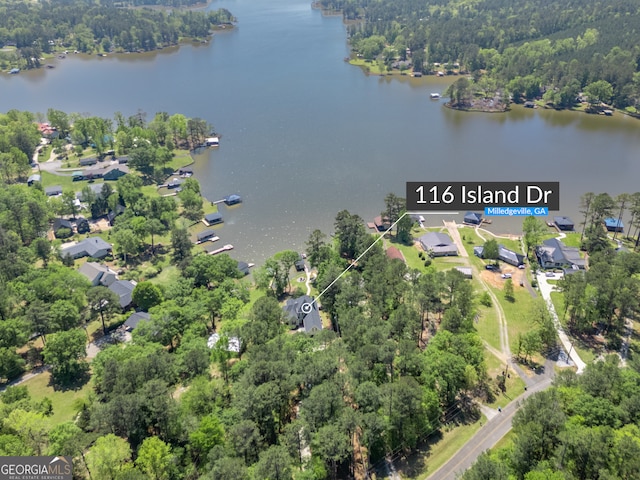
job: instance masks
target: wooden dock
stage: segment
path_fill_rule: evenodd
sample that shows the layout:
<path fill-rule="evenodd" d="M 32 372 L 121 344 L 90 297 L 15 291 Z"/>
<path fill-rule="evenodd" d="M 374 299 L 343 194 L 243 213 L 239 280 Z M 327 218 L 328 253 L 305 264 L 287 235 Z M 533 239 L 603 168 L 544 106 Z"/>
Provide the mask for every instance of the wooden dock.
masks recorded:
<path fill-rule="evenodd" d="M 229 244 L 227 244 L 220 248 L 209 252 L 210 255 L 214 255 L 228 251 L 232 250 L 234 248 L 233 245 Z"/>

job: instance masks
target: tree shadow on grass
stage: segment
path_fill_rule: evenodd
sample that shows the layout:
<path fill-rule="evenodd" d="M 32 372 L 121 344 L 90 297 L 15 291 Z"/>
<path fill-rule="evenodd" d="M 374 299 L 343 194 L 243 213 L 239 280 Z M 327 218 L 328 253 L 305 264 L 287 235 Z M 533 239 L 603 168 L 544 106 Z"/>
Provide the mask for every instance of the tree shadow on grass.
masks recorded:
<path fill-rule="evenodd" d="M 82 389 L 89 381 L 91 376 L 89 370 L 89 366 L 88 363 L 84 369 L 64 378 L 58 378 L 52 373 L 48 386 L 57 392 L 78 391 Z"/>

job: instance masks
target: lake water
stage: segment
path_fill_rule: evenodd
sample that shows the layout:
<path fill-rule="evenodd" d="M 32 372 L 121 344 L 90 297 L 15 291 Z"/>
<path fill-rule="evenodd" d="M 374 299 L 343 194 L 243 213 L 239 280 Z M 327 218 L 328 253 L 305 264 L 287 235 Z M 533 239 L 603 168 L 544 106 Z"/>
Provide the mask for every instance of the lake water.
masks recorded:
<path fill-rule="evenodd" d="M 588 191 L 616 193 L 637 191 L 640 174 L 640 123 L 617 113 L 612 117 L 517 108 L 505 115 L 455 112 L 428 98 L 430 92 L 443 92 L 451 79 L 424 78 L 418 79 L 368 76 L 343 60 L 348 54 L 345 29 L 340 17 L 325 17 L 305 0 L 226 0 L 213 3 L 209 8 L 227 7 L 239 20 L 238 29 L 217 34 L 209 45 L 187 45 L 153 54 L 110 56 L 106 58 L 71 56 L 57 62 L 57 68 L 0 77 L 0 110 L 17 109 L 45 112 L 49 107 L 110 117 L 118 110 L 129 116 L 140 109 L 148 113 L 149 121 L 157 110 L 201 117 L 212 123 L 222 136 L 220 148 L 197 156 L 194 168 L 206 197 L 214 201 L 230 193 L 241 193 L 245 203 L 231 209 L 220 208 L 226 222 L 219 230 L 220 244 L 231 243 L 236 247 L 232 257 L 257 263 L 278 251 L 289 248 L 302 250 L 310 232 L 317 227 L 330 234 L 336 213 L 344 208 L 369 220 L 384 208 L 383 198 L 389 191 L 404 196 L 405 181 L 500 181 L 561 181 L 561 213 L 577 218 L 579 196 Z M 492 228 L 496 232 L 518 232 L 522 219 L 495 219 Z M 430 224 L 440 223 L 443 217 L 430 217 Z"/>

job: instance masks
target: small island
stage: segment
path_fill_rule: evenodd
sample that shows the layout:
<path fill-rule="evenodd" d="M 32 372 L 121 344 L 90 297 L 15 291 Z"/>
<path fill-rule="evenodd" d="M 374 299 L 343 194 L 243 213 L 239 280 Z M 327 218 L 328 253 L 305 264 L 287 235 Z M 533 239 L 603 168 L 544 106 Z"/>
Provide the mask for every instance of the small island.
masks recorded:
<path fill-rule="evenodd" d="M 202 12 L 175 8 L 169 11 L 153 8 L 142 8 L 146 5 L 161 3 L 154 0 L 130 3 L 125 2 L 115 3 L 105 0 L 96 4 L 74 0 L 70 2 L 50 4 L 16 1 L 3 5 L 4 12 L 0 17 L 0 71 L 6 72 L 32 69 L 51 64 L 45 62 L 55 58 L 62 59 L 71 54 L 95 54 L 105 56 L 115 53 L 141 53 L 161 49 L 188 41 L 207 42 L 215 30 L 232 28 L 236 19 L 228 10 L 224 9 L 208 12 Z M 173 7 L 190 6 L 189 2 L 176 1 L 168 4 Z"/>

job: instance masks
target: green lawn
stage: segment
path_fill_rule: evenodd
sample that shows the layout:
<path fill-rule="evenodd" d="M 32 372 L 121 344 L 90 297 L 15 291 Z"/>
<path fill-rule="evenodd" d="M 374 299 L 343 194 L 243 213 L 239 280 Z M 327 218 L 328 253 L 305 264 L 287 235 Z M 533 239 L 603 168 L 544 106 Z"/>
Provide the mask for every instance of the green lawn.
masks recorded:
<path fill-rule="evenodd" d="M 561 241 L 567 246 L 580 248 L 581 244 L 581 234 L 577 232 L 568 232 L 570 233 L 566 233 L 566 237 Z"/>
<path fill-rule="evenodd" d="M 505 299 L 502 289 L 489 286 L 498 299 L 503 309 L 506 316 L 510 347 L 512 352 L 516 351 L 517 339 L 519 334 L 528 332 L 532 327 L 528 320 L 528 313 L 531 309 L 534 300 L 531 296 L 527 289 L 521 288 L 514 286 L 514 301 L 512 302 Z"/>
<path fill-rule="evenodd" d="M 515 398 L 522 394 L 524 391 L 525 383 L 515 371 L 509 369 L 509 375 L 506 381 L 506 392 L 504 393 L 497 392 L 494 401 L 486 405 L 492 408 L 503 408 Z M 502 361 L 490 352 L 485 350 L 485 362 L 487 369 L 487 373 L 495 385 L 496 377 L 504 372 L 505 365 Z"/>
<path fill-rule="evenodd" d="M 480 305 L 478 308 L 479 317 L 478 322 L 474 325 L 480 337 L 493 347 L 500 350 L 500 338 L 498 318 L 495 307 L 485 307 Z"/>
<path fill-rule="evenodd" d="M 175 265 L 172 265 L 163 267 L 162 271 L 156 276 L 148 280 L 157 285 L 161 286 L 165 286 L 180 278 L 180 272 Z"/>
<path fill-rule="evenodd" d="M 551 295 L 551 300 L 554 306 L 557 315 L 561 323 L 563 323 L 565 307 L 564 302 L 564 297 L 562 292 L 552 291 L 550 295 Z"/>
<path fill-rule="evenodd" d="M 51 400 L 53 407 L 53 415 L 47 418 L 49 425 L 52 426 L 65 422 L 74 420 L 76 413 L 74 406 L 74 402 L 87 396 L 91 389 L 91 381 L 86 384 L 77 390 L 55 391 L 49 384 L 51 376 L 50 372 L 44 372 L 21 384 L 26 386 L 33 400 L 40 401 L 47 397 Z"/>
<path fill-rule="evenodd" d="M 86 180 L 74 182 L 72 176 L 64 176 L 56 175 L 42 170 L 41 175 L 42 183 L 43 187 L 46 187 L 60 185 L 65 190 L 71 190 L 77 192 L 81 191 L 85 185 L 90 183 Z M 93 182 L 99 184 L 104 183 L 102 179 L 97 180 Z"/>

